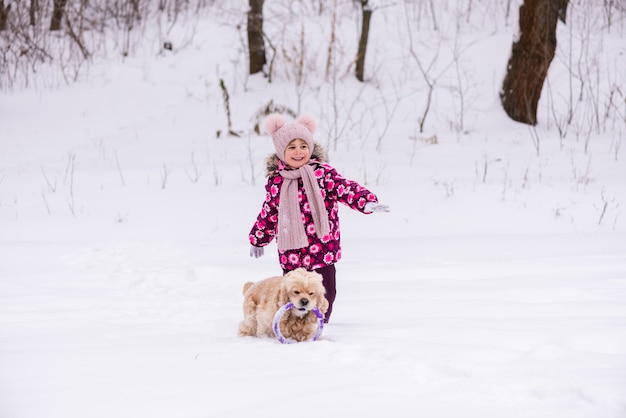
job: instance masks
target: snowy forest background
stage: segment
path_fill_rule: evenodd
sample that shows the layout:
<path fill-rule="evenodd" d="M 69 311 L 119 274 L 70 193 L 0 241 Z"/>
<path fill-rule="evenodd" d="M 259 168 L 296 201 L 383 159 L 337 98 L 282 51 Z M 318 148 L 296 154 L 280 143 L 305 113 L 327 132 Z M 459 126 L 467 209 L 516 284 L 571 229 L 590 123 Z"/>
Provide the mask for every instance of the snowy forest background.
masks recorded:
<path fill-rule="evenodd" d="M 58 30 L 52 30 L 53 0 L 0 1 L 0 417 L 235 417 L 252 411 L 261 418 L 296 409 L 305 417 L 318 415 L 320 406 L 329 415 L 463 417 L 626 417 L 626 226 L 622 209 L 626 198 L 626 167 L 622 145 L 626 132 L 626 4 L 611 0 L 569 1 L 565 23 L 557 24 L 557 50 L 542 91 L 536 126 L 514 122 L 503 112 L 499 96 L 513 42 L 517 39 L 520 0 L 463 0 L 368 1 L 372 14 L 363 83 L 354 77 L 363 3 L 349 0 L 265 1 L 263 18 L 268 62 L 263 73 L 249 74 L 246 26 L 248 3 L 241 1 L 127 1 L 67 0 Z M 371 188 L 392 212 L 366 216 L 341 208 L 343 259 L 338 265 L 338 297 L 332 319 L 318 342 L 285 346 L 272 339 L 237 338 L 242 283 L 280 273 L 273 243 L 262 260 L 249 259 L 247 234 L 264 198 L 264 160 L 274 147 L 258 128 L 269 110 L 281 110 L 290 117 L 308 112 L 319 120 L 316 138 L 328 151 L 331 162 L 341 173 Z"/>

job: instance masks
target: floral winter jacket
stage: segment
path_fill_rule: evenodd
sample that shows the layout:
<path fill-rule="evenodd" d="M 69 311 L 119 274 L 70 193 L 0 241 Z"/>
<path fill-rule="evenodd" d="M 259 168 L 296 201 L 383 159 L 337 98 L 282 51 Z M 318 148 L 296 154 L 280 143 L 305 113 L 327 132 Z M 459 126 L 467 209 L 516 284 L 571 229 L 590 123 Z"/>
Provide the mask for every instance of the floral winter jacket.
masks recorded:
<path fill-rule="evenodd" d="M 312 270 L 333 264 L 341 259 L 339 213 L 338 202 L 342 203 L 357 211 L 364 213 L 365 204 L 369 202 L 378 202 L 377 196 L 356 182 L 345 178 L 326 162 L 326 154 L 324 150 L 319 144 L 315 144 L 311 158 L 314 162 L 313 169 L 321 190 L 329 217 L 330 233 L 323 240 L 317 237 L 311 211 L 304 190 L 302 179 L 298 179 L 299 191 L 299 201 L 309 245 L 299 249 L 279 250 L 279 261 L 283 271 L 290 271 L 300 267 Z M 266 197 L 256 221 L 250 231 L 249 238 L 251 244 L 260 247 L 268 245 L 276 235 L 277 229 L 279 200 L 283 179 L 279 172 L 287 166 L 274 154 L 268 157 L 266 166 L 268 180 L 266 186 Z"/>

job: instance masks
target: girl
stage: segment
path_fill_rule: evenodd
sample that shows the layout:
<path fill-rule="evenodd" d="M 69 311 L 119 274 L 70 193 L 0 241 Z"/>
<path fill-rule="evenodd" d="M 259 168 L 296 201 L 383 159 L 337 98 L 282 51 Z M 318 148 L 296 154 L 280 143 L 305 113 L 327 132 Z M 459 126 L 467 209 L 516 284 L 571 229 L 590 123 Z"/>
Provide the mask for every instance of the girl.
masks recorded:
<path fill-rule="evenodd" d="M 325 323 L 329 320 L 336 294 L 335 263 L 340 260 L 341 254 L 338 206 L 339 202 L 365 214 L 390 211 L 388 206 L 379 204 L 376 195 L 356 182 L 345 178 L 326 162 L 326 153 L 321 146 L 313 141 L 313 133 L 316 128 L 315 120 L 303 115 L 294 123 L 285 123 L 283 115 L 273 114 L 266 119 L 265 131 L 272 136 L 276 153 L 269 156 L 266 162 L 267 176 L 266 197 L 256 221 L 248 235 L 251 245 L 250 256 L 257 258 L 263 255 L 265 246 L 276 236 L 280 265 L 285 273 L 300 267 L 317 272 L 322 275 L 329 307 L 325 316 Z"/>

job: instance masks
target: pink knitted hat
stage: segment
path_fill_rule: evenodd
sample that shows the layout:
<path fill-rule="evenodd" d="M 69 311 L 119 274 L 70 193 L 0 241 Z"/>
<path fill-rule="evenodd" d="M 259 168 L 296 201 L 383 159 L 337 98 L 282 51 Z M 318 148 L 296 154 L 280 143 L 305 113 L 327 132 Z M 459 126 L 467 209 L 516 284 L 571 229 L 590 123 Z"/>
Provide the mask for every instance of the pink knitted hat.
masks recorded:
<path fill-rule="evenodd" d="M 316 123 L 314 119 L 308 116 L 301 116 L 293 123 L 286 123 L 281 114 L 272 114 L 267 117 L 265 124 L 265 129 L 268 134 L 272 136 L 277 155 L 282 160 L 284 159 L 285 151 L 289 143 L 293 140 L 298 138 L 304 140 L 312 153 L 314 147 L 313 134 L 316 128 Z"/>

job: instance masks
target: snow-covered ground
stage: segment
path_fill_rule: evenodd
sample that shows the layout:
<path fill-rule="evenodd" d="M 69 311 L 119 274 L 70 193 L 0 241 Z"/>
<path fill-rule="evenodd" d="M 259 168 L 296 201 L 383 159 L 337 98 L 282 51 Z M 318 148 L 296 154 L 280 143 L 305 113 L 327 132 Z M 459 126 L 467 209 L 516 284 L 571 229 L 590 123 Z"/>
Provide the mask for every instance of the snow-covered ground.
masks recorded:
<path fill-rule="evenodd" d="M 572 134 L 562 140 L 543 109 L 537 132 L 508 120 L 500 110 L 496 91 L 502 77 L 514 28 L 502 28 L 474 45 L 465 65 L 492 68 L 482 73 L 487 82 L 468 112 L 467 133 L 445 123 L 459 110 L 443 98 L 435 103 L 427 133 L 415 134 L 415 112 L 423 103 L 424 91 L 415 93 L 419 99 L 401 102 L 393 122 L 379 141 L 367 131 L 382 132 L 384 105 L 360 119 L 359 134 L 349 132 L 334 147 L 324 100 L 309 93 L 302 107 L 320 118 L 318 140 L 328 148 L 332 164 L 343 174 L 367 185 L 392 212 L 365 216 L 342 207 L 343 260 L 338 264 L 338 296 L 331 321 L 318 342 L 282 345 L 275 339 L 238 338 L 243 282 L 279 274 L 274 244 L 259 261 L 248 256 L 247 234 L 264 198 L 263 160 L 273 149 L 268 137 L 248 133 L 252 114 L 269 100 L 294 105 L 293 85 L 255 77 L 230 84 L 234 127 L 246 131 L 241 137 L 215 136 L 225 128 L 225 114 L 215 74 L 217 67 L 227 81 L 241 76 L 231 72 L 234 29 L 206 22 L 200 26 L 191 46 L 174 54 L 93 63 L 88 79 L 54 89 L 3 92 L 0 98 L 0 416 L 8 418 L 157 418 L 313 416 L 536 418 L 626 418 L 626 190 L 626 155 L 619 149 L 625 130 L 624 121 L 592 136 L 588 143 Z M 384 44 L 373 42 L 371 62 L 383 62 Z M 341 82 L 345 93 L 362 87 L 350 77 Z M 612 75 L 624 86 L 624 69 Z M 614 36 L 606 38 L 605 45 L 619 45 Z M 393 7 L 377 11 L 391 18 Z"/>

